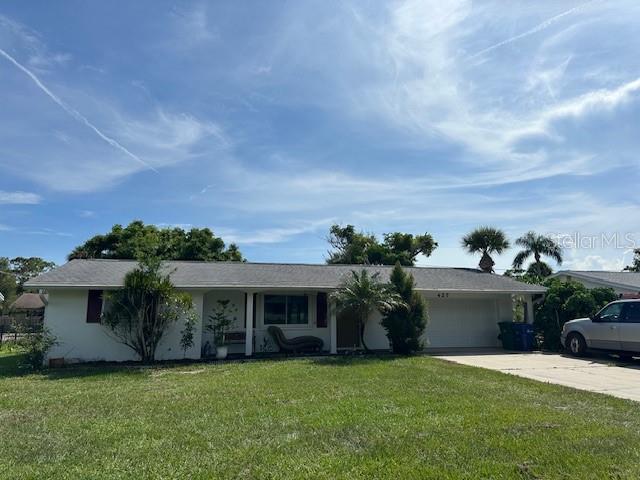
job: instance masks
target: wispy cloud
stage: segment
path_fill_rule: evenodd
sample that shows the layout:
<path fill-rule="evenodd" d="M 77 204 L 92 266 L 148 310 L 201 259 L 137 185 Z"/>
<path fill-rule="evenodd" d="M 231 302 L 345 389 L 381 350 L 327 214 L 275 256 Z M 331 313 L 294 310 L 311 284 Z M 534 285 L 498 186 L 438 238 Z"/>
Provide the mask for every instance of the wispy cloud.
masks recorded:
<path fill-rule="evenodd" d="M 433 232 L 441 245 L 429 263 L 474 265 L 477 259 L 461 254 L 458 237 L 479 222 L 497 224 L 514 236 L 532 228 L 544 232 L 625 228 L 639 232 L 638 201 L 628 193 L 638 181 L 638 115 L 640 104 L 636 27 L 640 5 L 632 0 L 613 2 L 573 0 L 562 6 L 547 1 L 523 5 L 495 0 L 401 0 L 380 5 L 347 0 L 332 10 L 313 2 L 287 2 L 272 6 L 254 5 L 250 16 L 244 6 L 198 2 L 168 10 L 149 8 L 135 38 L 113 38 L 113 25 L 139 23 L 136 11 L 127 8 L 95 29 L 90 38 L 77 38 L 83 18 L 47 26 L 48 37 L 14 22 L 10 27 L 0 21 L 0 47 L 30 71 L 48 90 L 105 134 L 162 173 L 149 178 L 147 168 L 99 136 L 80 119 L 34 88 L 35 80 L 3 56 L 0 96 L 0 172 L 3 189 L 38 191 L 27 182 L 35 182 L 51 201 L 36 209 L 9 209 L 0 221 L 23 228 L 14 214 L 26 210 L 43 226 L 43 217 L 77 218 L 81 209 L 101 212 L 90 222 L 80 220 L 78 228 L 142 218 L 149 222 L 161 216 L 186 225 L 211 225 L 216 233 L 247 246 L 250 258 L 321 259 L 328 222 L 350 223 L 377 233 L 388 231 Z M 570 259 L 577 262 L 618 261 L 619 251 L 579 251 Z M 100 68 L 100 76 L 78 68 L 88 59 Z M 96 50 L 107 40 L 118 56 Z M 500 269 L 509 265 L 509 253 L 498 260 Z M 66 47 L 73 55 L 51 50 Z M 58 237 L 43 238 L 49 246 Z"/>
<path fill-rule="evenodd" d="M 583 9 L 598 0 L 592 0 L 564 11 L 545 20 L 534 27 L 526 31 L 489 46 L 467 57 L 467 60 L 472 60 L 504 46 L 540 32 L 548 28 L 566 16 L 571 15 Z"/>
<path fill-rule="evenodd" d="M 41 196 L 37 194 L 29 192 L 15 191 L 10 192 L 0 190 L 0 204 L 37 204 L 41 202 Z"/>
<path fill-rule="evenodd" d="M 37 87 L 66 112 L 91 130 L 100 138 L 116 149 L 120 151 L 130 158 L 134 160 L 149 169 L 157 173 L 157 170 L 147 162 L 135 154 L 130 151 L 116 140 L 105 134 L 84 116 L 61 99 L 45 86 L 37 76 L 5 51 L 0 48 L 0 55 L 10 62 L 29 77 Z"/>
<path fill-rule="evenodd" d="M 322 230 L 323 234 L 327 230 L 328 226 L 337 221 L 335 218 L 325 218 L 313 222 L 303 221 L 299 221 L 296 226 L 273 228 L 265 228 L 241 232 L 234 229 L 218 229 L 217 231 L 225 240 L 243 245 L 269 244 L 286 242 L 292 238 L 306 233 L 315 232 Z"/>

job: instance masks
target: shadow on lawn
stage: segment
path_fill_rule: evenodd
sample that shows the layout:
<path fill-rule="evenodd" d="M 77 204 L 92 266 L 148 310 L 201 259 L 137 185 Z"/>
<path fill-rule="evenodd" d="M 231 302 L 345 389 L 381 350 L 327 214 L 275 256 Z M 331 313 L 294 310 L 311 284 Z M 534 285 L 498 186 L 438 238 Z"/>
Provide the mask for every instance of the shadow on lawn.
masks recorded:
<path fill-rule="evenodd" d="M 361 365 L 396 360 L 402 358 L 408 358 L 389 353 L 375 353 L 359 354 L 344 354 L 333 356 L 312 357 L 310 360 L 314 365 L 333 367 L 347 367 L 357 365 Z"/>
<path fill-rule="evenodd" d="M 152 368 L 155 369 L 177 365 L 175 362 L 170 365 L 166 364 L 160 364 L 151 366 L 133 362 L 127 363 L 116 363 L 100 362 L 71 365 L 59 368 L 44 368 L 40 370 L 35 370 L 26 363 L 26 354 L 19 352 L 0 352 L 0 379 L 5 378 L 13 378 L 22 377 L 28 375 L 37 375 L 50 380 L 59 380 L 69 378 L 76 378 L 91 377 L 111 374 L 115 373 L 138 374 L 145 372 Z"/>
<path fill-rule="evenodd" d="M 308 360 L 315 365 L 327 367 L 346 367 L 394 360 L 402 357 L 388 353 L 351 354 L 312 356 L 272 355 L 250 359 L 240 358 L 217 361 L 206 360 L 162 361 L 150 365 L 146 365 L 136 362 L 97 362 L 67 365 L 59 368 L 44 368 L 38 371 L 34 370 L 26 365 L 26 356 L 20 352 L 0 353 L 0 379 L 20 377 L 28 375 L 39 375 L 50 380 L 62 380 L 72 378 L 96 377 L 113 374 L 138 375 L 147 373 L 151 370 L 155 371 L 183 366 L 226 364 L 252 362 L 263 362 L 267 361 L 284 362 L 291 360 Z"/>

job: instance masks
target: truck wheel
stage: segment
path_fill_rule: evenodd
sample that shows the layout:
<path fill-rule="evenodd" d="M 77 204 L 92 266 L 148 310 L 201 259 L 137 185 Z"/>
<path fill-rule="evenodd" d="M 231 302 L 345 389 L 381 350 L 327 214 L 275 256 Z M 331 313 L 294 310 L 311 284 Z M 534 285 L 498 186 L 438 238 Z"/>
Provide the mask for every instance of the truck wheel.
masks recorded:
<path fill-rule="evenodd" d="M 574 356 L 580 357 L 585 355 L 587 347 L 584 337 L 580 334 L 575 332 L 568 334 L 566 342 L 566 347 L 569 353 Z"/>

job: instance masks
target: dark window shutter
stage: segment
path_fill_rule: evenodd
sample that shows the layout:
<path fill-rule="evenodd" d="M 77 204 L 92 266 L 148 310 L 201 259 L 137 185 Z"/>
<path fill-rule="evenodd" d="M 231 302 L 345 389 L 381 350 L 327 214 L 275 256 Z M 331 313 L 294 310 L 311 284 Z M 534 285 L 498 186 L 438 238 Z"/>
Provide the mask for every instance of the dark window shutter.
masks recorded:
<path fill-rule="evenodd" d="M 323 292 L 319 292 L 317 295 L 316 310 L 316 323 L 318 328 L 327 328 L 327 294 Z"/>
<path fill-rule="evenodd" d="M 88 293 L 87 309 L 86 322 L 89 323 L 100 323 L 101 319 L 102 308 L 103 300 L 103 290 L 89 290 Z"/>

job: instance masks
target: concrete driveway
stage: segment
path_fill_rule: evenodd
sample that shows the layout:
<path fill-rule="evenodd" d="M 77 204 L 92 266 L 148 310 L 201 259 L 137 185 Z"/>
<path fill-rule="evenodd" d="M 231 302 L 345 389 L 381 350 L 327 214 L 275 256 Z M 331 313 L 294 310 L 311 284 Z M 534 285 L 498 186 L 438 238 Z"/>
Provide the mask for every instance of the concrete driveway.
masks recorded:
<path fill-rule="evenodd" d="M 461 364 L 485 368 L 540 381 L 562 385 L 588 391 L 602 393 L 622 398 L 640 401 L 640 361 L 635 360 L 628 363 L 619 362 L 610 357 L 597 357 L 575 358 L 557 354 L 533 353 L 512 353 L 501 351 L 487 352 L 436 354 L 435 357 Z"/>

